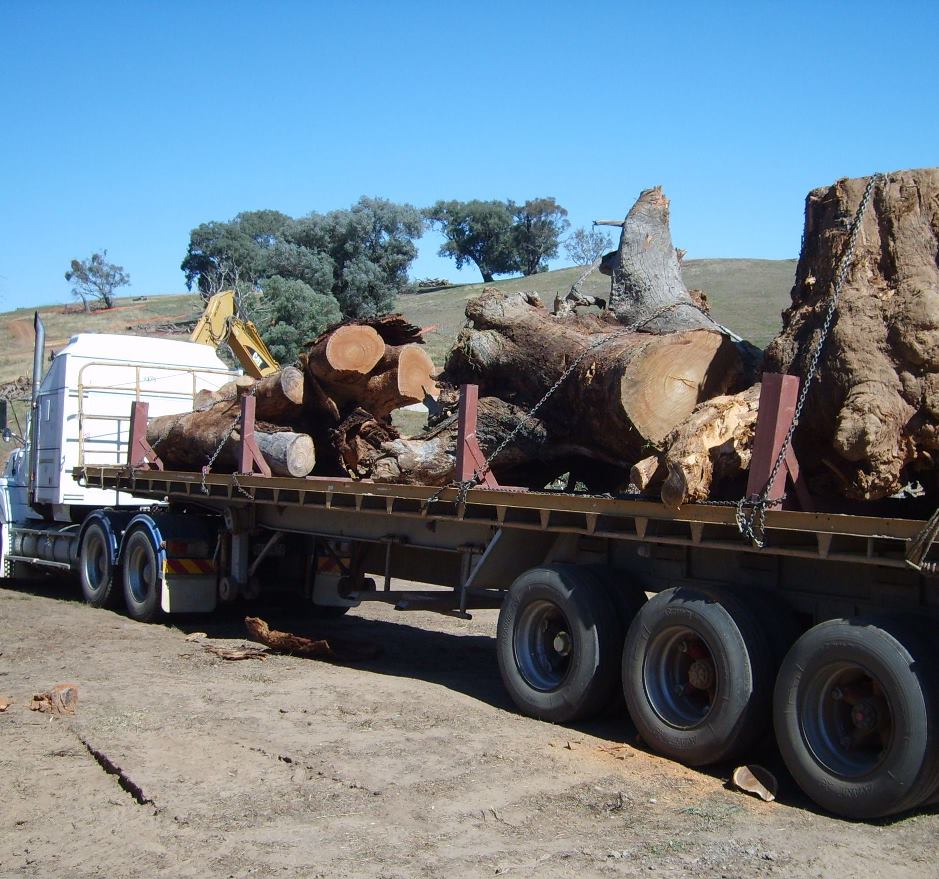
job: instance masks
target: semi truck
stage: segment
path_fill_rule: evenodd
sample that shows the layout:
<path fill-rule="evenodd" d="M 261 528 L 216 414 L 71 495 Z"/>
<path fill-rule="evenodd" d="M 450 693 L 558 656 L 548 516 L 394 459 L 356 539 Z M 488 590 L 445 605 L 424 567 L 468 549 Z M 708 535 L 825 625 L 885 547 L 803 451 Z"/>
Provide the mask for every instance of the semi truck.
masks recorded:
<path fill-rule="evenodd" d="M 32 399 L 24 445 L 11 455 L 0 483 L 0 556 L 10 577 L 69 572 L 93 607 L 120 605 L 141 623 L 182 612 L 209 612 L 234 599 L 262 599 L 273 583 L 298 589 L 311 615 L 338 617 L 365 600 L 465 616 L 480 608 L 499 608 L 495 647 L 504 684 L 519 712 L 554 723 L 571 723 L 612 709 L 628 713 L 647 748 L 693 767 L 744 759 L 772 734 L 794 780 L 811 799 L 834 814 L 863 819 L 896 814 L 931 803 L 939 794 L 939 669 L 935 649 L 939 604 L 933 536 L 922 510 L 900 499 L 877 510 L 808 511 L 778 508 L 766 510 L 761 542 L 744 537 L 734 505 L 691 503 L 674 512 L 650 497 L 502 487 L 489 477 L 479 486 L 424 487 L 330 477 L 295 478 L 238 473 L 168 471 L 145 441 L 146 416 L 188 411 L 200 389 L 216 389 L 233 376 L 210 347 L 191 342 L 114 335 L 78 334 L 57 354 L 43 376 L 43 332 L 38 316 Z M 470 389 L 463 399 L 457 468 L 463 475 L 478 467 Z"/>

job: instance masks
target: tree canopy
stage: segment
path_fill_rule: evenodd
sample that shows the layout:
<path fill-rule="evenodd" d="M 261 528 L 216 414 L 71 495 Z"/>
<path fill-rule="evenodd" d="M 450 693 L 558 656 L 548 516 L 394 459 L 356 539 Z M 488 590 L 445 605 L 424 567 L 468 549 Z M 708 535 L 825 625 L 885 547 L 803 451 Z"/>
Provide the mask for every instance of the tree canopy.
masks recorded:
<path fill-rule="evenodd" d="M 113 306 L 115 290 L 130 283 L 130 275 L 124 271 L 123 267 L 107 261 L 107 249 L 93 253 L 91 257 L 81 261 L 74 258 L 64 276 L 72 285 L 72 295 L 81 301 L 84 311 L 90 310 L 90 302 L 97 300 L 107 309 Z"/>
<path fill-rule="evenodd" d="M 570 225 L 566 218 L 568 213 L 566 209 L 557 204 L 553 197 L 531 199 L 519 206 L 514 206 L 513 214 L 515 223 L 512 230 L 515 250 L 519 268 L 523 275 L 531 275 L 548 269 L 547 260 L 557 256 L 561 236 Z"/>
<path fill-rule="evenodd" d="M 423 233 L 420 213 L 410 205 L 398 204 L 383 199 L 363 197 L 349 209 L 311 214 L 296 220 L 272 209 L 241 213 L 229 222 L 205 222 L 191 231 L 188 251 L 181 265 L 189 289 L 196 285 L 205 297 L 228 287 L 266 290 L 272 278 L 302 282 L 315 295 L 333 297 L 343 318 L 370 316 L 389 310 L 398 295 L 408 289 L 408 269 L 418 253 L 413 241 Z"/>
<path fill-rule="evenodd" d="M 475 200 L 466 202 L 452 200 L 438 202 L 423 212 L 427 222 L 442 233 L 446 240 L 439 250 L 439 255 L 454 258 L 458 270 L 469 262 L 476 264 L 485 282 L 491 282 L 496 274 L 510 274 L 518 271 L 518 262 L 512 233 L 513 215 L 510 203 L 496 200 L 486 201 Z"/>
<path fill-rule="evenodd" d="M 329 326 L 339 322 L 342 316 L 339 304 L 331 294 L 318 293 L 303 281 L 274 275 L 263 282 L 262 295 L 255 294 L 247 305 L 258 330 L 273 355 L 281 364 L 288 364 L 294 361 L 304 344 L 317 336 Z"/>
<path fill-rule="evenodd" d="M 423 212 L 428 225 L 440 231 L 446 240 L 439 250 L 439 255 L 453 258 L 458 269 L 471 262 L 477 266 L 486 282 L 492 281 L 494 276 L 519 272 L 530 275 L 547 269 L 547 260 L 557 255 L 561 236 L 568 226 L 566 209 L 557 204 L 553 196 L 531 199 L 520 205 L 512 201 L 439 201 Z"/>

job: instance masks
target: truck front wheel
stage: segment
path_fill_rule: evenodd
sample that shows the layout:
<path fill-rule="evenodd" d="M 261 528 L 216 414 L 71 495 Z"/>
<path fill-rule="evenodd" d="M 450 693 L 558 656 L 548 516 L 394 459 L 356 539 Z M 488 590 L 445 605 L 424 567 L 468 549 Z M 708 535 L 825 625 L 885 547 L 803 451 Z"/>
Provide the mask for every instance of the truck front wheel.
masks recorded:
<path fill-rule="evenodd" d="M 513 701 L 524 714 L 551 722 L 562 723 L 595 715 L 604 709 L 614 695 L 617 684 L 617 652 L 622 640 L 622 627 L 616 610 L 601 584 L 588 570 L 573 565 L 555 564 L 529 570 L 513 583 L 500 612 L 497 633 L 497 653 L 502 679 Z"/>
<path fill-rule="evenodd" d="M 822 807 L 849 818 L 867 819 L 891 815 L 917 806 L 929 797 L 939 778 L 939 685 L 936 680 L 936 663 L 928 643 L 906 620 L 860 618 L 829 620 L 813 627 L 794 644 L 780 669 L 775 692 L 774 717 L 777 741 L 785 763 L 802 790 Z"/>
<path fill-rule="evenodd" d="M 658 593 L 641 608 L 628 630 L 622 660 L 622 680 L 628 711 L 643 740 L 653 751 L 691 766 L 706 765 L 724 760 L 755 742 L 768 726 L 773 683 L 773 665 L 764 634 L 753 614 L 726 590 L 679 587 Z"/>
<path fill-rule="evenodd" d="M 85 601 L 93 607 L 102 607 L 113 604 L 114 592 L 114 574 L 110 542 L 104 527 L 99 522 L 94 522 L 87 527 L 84 533 L 79 553 L 79 571 L 82 590 Z"/>
<path fill-rule="evenodd" d="M 125 600 L 128 612 L 133 619 L 143 622 L 153 621 L 160 613 L 161 588 L 157 552 L 148 533 L 141 528 L 136 528 L 127 535 L 122 551 L 122 570 Z"/>

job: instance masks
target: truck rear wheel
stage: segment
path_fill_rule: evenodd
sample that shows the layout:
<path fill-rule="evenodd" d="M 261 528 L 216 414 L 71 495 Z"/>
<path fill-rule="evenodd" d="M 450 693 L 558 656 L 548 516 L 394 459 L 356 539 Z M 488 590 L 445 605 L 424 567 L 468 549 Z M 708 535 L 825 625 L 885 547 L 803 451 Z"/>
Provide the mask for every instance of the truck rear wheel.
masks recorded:
<path fill-rule="evenodd" d="M 128 534 L 122 548 L 122 570 L 125 601 L 129 615 L 134 619 L 143 622 L 151 622 L 160 615 L 161 590 L 157 551 L 149 534 L 142 528 L 137 527 Z"/>
<path fill-rule="evenodd" d="M 928 644 L 907 622 L 884 618 L 866 619 L 830 620 L 813 627 L 797 641 L 785 659 L 776 684 L 774 710 L 776 737 L 783 759 L 800 788 L 817 803 L 832 812 L 851 818 L 866 819 L 896 814 L 921 804 L 935 788 L 939 774 L 939 697 L 934 661 Z"/>
<path fill-rule="evenodd" d="M 502 679 L 515 704 L 524 714 L 552 722 L 561 723 L 596 715 L 610 702 L 617 686 L 617 651 L 622 639 L 622 627 L 612 602 L 597 579 L 588 571 L 573 565 L 557 564 L 528 570 L 513 583 L 500 612 L 497 636 L 497 653 Z"/>
<path fill-rule="evenodd" d="M 768 726 L 773 682 L 773 666 L 765 638 L 752 612 L 725 590 L 678 587 L 657 594 L 641 608 L 629 629 L 622 658 L 622 680 L 628 711 L 643 740 L 652 750 L 688 765 L 704 765 L 725 760 L 754 743 Z"/>
<path fill-rule="evenodd" d="M 111 551 L 110 541 L 104 527 L 99 522 L 93 522 L 85 529 L 79 553 L 79 571 L 82 590 L 85 601 L 93 607 L 104 607 L 114 603 L 114 570 Z"/>

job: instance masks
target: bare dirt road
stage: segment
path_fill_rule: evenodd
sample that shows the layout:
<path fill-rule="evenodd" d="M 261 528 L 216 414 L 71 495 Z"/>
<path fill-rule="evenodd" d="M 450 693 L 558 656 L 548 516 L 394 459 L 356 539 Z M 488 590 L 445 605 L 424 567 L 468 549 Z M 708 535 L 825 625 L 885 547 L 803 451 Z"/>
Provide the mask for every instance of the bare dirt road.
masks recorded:
<path fill-rule="evenodd" d="M 113 612 L 90 609 L 75 600 L 75 590 L 8 583 L 0 592 L 0 694 L 15 701 L 0 717 L 0 876 L 262 877 L 690 876 L 939 876 L 939 812 L 924 810 L 888 823 L 849 823 L 816 812 L 782 773 L 781 802 L 766 804 L 724 787 L 732 766 L 705 774 L 659 759 L 635 746 L 634 732 L 622 716 L 572 730 L 515 715 L 501 687 L 494 651 L 495 612 L 481 612 L 472 622 L 369 605 L 326 627 L 286 607 L 261 611 L 273 625 L 303 634 L 339 634 L 382 645 L 381 657 L 352 667 L 280 656 L 230 663 L 208 653 L 185 635 L 206 630 L 210 644 L 242 644 L 241 614 L 180 620 L 171 625 L 141 625 Z M 77 682 L 80 699 L 76 716 L 56 718 L 28 710 L 29 697 L 59 682 Z M 780 771 L 771 750 L 760 759 Z"/>

